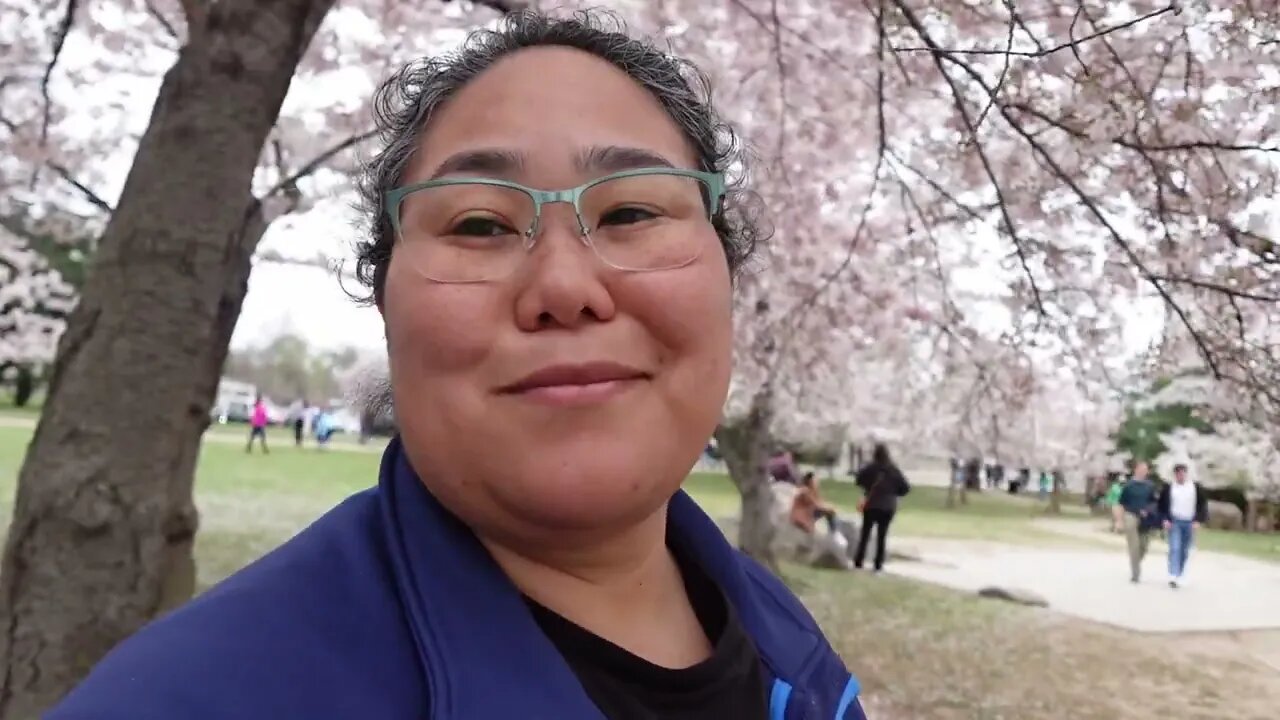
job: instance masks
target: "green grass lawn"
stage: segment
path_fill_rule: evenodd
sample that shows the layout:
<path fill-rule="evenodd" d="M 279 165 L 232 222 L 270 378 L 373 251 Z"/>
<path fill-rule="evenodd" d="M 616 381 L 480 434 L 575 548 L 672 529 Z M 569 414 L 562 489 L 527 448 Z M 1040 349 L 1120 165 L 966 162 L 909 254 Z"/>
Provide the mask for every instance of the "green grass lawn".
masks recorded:
<path fill-rule="evenodd" d="M 375 482 L 381 441 L 372 441 L 367 452 L 333 451 L 320 453 L 312 447 L 294 448 L 283 431 L 272 433 L 274 451 L 269 455 L 245 455 L 240 444 L 244 429 L 215 427 L 204 446 L 197 472 L 196 497 L 201 513 L 201 528 L 196 547 L 201 587 L 210 585 L 282 542 L 349 495 Z M 893 531 L 896 537 L 954 538 L 1037 544 L 1078 544 L 1090 541 L 1043 530 L 1032 525 L 1043 509 L 1036 500 L 999 493 L 970 494 L 970 504 L 952 511 L 945 508 L 945 490 L 919 486 L 904 499 Z M 686 489 L 717 520 L 738 515 L 739 495 L 727 475 L 695 472 L 686 483 Z M 0 522 L 7 526 L 18 469 L 31 432 L 24 428 L 0 427 Z M 1280 537 L 1205 532 L 1202 546 L 1280 561 Z M 847 482 L 825 481 L 822 493 L 842 511 L 853 514 L 861 491 Z M 1088 518 L 1083 507 L 1068 503 L 1062 517 L 1081 520 Z"/>

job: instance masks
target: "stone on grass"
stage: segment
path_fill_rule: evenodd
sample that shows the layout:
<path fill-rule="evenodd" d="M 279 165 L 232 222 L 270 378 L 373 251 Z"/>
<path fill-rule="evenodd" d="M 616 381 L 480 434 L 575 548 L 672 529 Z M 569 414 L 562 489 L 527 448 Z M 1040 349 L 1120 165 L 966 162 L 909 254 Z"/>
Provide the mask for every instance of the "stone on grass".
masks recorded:
<path fill-rule="evenodd" d="M 1049 603 L 1042 597 L 1030 591 L 1017 588 L 1009 588 L 990 586 L 978 590 L 978 595 L 986 598 L 997 599 L 1028 606 L 1041 607 L 1048 607 Z"/>
<path fill-rule="evenodd" d="M 1210 500 L 1208 504 L 1208 527 L 1221 530 L 1241 530 L 1244 526 L 1244 518 L 1240 508 L 1232 503 Z"/>
<path fill-rule="evenodd" d="M 886 549 L 887 558 L 891 560 L 907 562 L 923 562 L 923 559 L 917 551 L 909 549 L 895 549 L 890 547 Z"/>
<path fill-rule="evenodd" d="M 834 533 L 817 531 L 813 537 L 814 543 L 813 551 L 808 561 L 809 565 L 821 569 L 829 569 L 852 570 L 853 564 L 848 541 L 845 536 L 838 532 Z"/>

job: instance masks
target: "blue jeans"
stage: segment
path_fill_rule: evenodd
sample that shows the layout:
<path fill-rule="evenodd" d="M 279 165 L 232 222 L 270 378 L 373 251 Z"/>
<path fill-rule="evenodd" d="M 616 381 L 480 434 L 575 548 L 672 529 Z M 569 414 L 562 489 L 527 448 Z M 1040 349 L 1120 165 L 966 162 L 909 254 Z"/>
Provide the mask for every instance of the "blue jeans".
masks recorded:
<path fill-rule="evenodd" d="M 1168 534 L 1169 553 L 1168 566 L 1170 576 L 1176 578 L 1181 577 L 1185 568 L 1190 549 L 1193 543 L 1193 521 L 1173 519 Z"/>

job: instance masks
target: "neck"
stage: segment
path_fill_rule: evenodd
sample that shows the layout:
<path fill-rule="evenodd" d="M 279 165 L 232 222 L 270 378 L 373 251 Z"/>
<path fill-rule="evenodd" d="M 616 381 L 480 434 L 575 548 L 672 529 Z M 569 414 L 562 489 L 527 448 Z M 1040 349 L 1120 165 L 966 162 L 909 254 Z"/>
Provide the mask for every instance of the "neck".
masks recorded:
<path fill-rule="evenodd" d="M 537 545 L 524 542 L 505 542 L 489 537 L 479 538 L 502 570 L 523 593 L 536 602 L 593 633 L 653 663 L 667 667 L 687 667 L 707 658 L 711 649 L 687 595 L 679 569 L 666 544 L 666 506 L 636 525 L 598 536 L 566 543 L 562 538 L 553 545 Z"/>

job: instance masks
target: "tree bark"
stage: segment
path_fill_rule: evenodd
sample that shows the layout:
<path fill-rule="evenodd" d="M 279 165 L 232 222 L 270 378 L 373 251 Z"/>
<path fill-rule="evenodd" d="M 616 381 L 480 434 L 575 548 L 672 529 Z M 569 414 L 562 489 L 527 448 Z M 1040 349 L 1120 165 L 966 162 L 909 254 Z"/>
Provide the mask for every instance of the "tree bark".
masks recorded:
<path fill-rule="evenodd" d="M 250 192 L 254 169 L 301 56 L 334 0 L 223 0 L 207 8 L 163 82 L 118 206 L 104 232 L 82 294 L 60 342 L 44 409 L 19 476 L 17 498 L 0 574 L 0 720 L 35 717 L 69 690 L 108 650 L 159 613 L 191 596 L 195 575 L 191 551 L 198 520 L 191 493 L 196 459 L 227 348 L 247 287 L 251 255 L 266 223 Z"/>
<path fill-rule="evenodd" d="M 769 454 L 773 446 L 771 428 L 773 414 L 771 394 L 767 386 L 754 396 L 747 416 L 737 423 L 720 425 L 715 436 L 732 480 L 739 491 L 742 500 L 738 542 L 738 548 L 780 576 L 780 568 L 773 550 L 773 542 L 776 531 L 771 514 L 773 497 L 766 465 Z"/>

